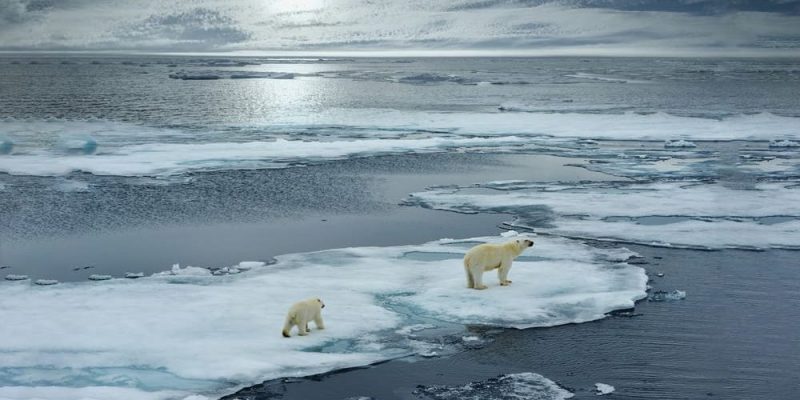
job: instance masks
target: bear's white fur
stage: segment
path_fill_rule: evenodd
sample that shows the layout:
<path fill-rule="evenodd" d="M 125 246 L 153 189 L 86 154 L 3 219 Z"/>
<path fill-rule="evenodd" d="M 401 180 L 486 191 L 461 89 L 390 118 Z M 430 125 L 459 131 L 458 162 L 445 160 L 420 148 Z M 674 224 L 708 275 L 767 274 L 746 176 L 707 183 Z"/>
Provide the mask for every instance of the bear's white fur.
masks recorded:
<path fill-rule="evenodd" d="M 483 285 L 482 278 L 483 272 L 498 269 L 498 277 L 501 286 L 508 286 L 511 282 L 507 278 L 513 259 L 520 255 L 527 248 L 533 246 L 534 242 L 528 239 L 521 238 L 499 244 L 487 243 L 475 246 L 468 251 L 464 258 L 464 266 L 467 277 L 467 287 L 479 290 L 487 289 L 487 286 Z"/>
<path fill-rule="evenodd" d="M 293 304 L 288 311 L 282 333 L 283 337 L 291 337 L 290 332 L 293 326 L 298 326 L 299 336 L 304 336 L 309 333 L 308 322 L 313 320 L 318 329 L 324 329 L 324 324 L 321 315 L 321 310 L 326 305 L 318 298 L 310 298 Z"/>

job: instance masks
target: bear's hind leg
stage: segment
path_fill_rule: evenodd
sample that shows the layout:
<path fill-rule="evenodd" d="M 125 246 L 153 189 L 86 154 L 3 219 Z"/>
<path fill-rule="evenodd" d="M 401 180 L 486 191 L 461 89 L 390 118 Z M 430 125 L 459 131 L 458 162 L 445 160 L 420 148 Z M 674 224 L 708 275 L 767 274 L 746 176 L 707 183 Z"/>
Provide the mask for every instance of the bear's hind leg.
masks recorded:
<path fill-rule="evenodd" d="M 474 267 L 471 272 L 474 282 L 474 284 L 473 288 L 477 290 L 482 290 L 487 289 L 487 286 L 483 285 L 482 280 L 482 275 L 483 271 L 482 270 L 478 271 L 476 271 Z"/>
<path fill-rule="evenodd" d="M 471 288 L 470 289 L 475 287 L 475 285 L 471 271 L 467 268 L 465 267 L 464 269 L 466 273 L 467 279 L 467 288 Z"/>

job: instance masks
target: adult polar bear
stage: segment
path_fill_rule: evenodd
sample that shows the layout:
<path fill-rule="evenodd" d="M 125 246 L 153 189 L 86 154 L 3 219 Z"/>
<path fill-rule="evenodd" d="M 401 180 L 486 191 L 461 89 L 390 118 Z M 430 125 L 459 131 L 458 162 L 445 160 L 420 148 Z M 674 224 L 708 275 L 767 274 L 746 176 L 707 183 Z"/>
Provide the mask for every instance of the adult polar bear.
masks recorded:
<path fill-rule="evenodd" d="M 475 246 L 468 251 L 464 258 L 464 266 L 467 277 L 467 287 L 478 290 L 482 290 L 487 288 L 482 282 L 482 272 L 498 269 L 498 276 L 501 286 L 507 286 L 512 282 L 507 277 L 513 260 L 518 256 L 527 248 L 533 246 L 534 242 L 528 239 L 518 239 L 499 244 L 487 243 Z"/>
<path fill-rule="evenodd" d="M 290 332 L 293 326 L 297 326 L 300 336 L 306 336 L 309 330 L 308 323 L 313 320 L 318 329 L 324 329 L 324 324 L 321 315 L 321 310 L 325 305 L 320 298 L 312 298 L 294 303 L 290 308 L 287 314 L 282 332 L 283 337 L 290 337 Z"/>

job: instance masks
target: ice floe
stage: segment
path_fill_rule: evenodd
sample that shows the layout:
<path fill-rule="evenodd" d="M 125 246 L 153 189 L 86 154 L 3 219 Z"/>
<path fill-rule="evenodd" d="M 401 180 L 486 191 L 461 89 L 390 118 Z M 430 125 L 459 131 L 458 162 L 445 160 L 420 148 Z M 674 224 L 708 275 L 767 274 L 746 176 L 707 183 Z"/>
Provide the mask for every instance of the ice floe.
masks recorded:
<path fill-rule="evenodd" d="M 440 385 L 418 386 L 414 393 L 419 399 L 442 400 L 456 400 L 469 399 L 492 400 L 518 399 L 539 400 L 560 400 L 572 398 L 574 394 L 541 375 L 530 372 L 503 375 L 483 381 L 470 383 L 465 385 L 446 386 Z"/>
<path fill-rule="evenodd" d="M 186 80 L 207 80 L 230 79 L 293 79 L 296 75 L 292 73 L 276 72 L 246 71 L 193 71 L 189 72 L 185 71 L 180 71 L 169 74 L 169 77 L 173 79 Z"/>
<path fill-rule="evenodd" d="M 614 392 L 615 390 L 614 386 L 603 383 L 595 383 L 595 390 L 597 395 L 606 395 Z"/>
<path fill-rule="evenodd" d="M 175 266 L 170 272 L 134 280 L 116 279 L 91 283 L 64 283 L 44 289 L 28 284 L 0 283 L 0 302 L 4 327 L 0 333 L 0 398 L 68 398 L 72 396 L 115 398 L 170 399 L 196 394 L 211 396 L 228 393 L 239 387 L 279 377 L 308 375 L 415 353 L 431 356 L 447 351 L 448 342 L 424 341 L 428 325 L 453 332 L 454 345 L 464 342 L 464 323 L 511 327 L 548 326 L 601 319 L 612 310 L 633 307 L 636 300 L 644 298 L 647 278 L 642 268 L 618 262 L 635 254 L 627 249 L 598 249 L 567 239 L 553 237 L 539 238 L 533 252 L 516 260 L 511 274 L 515 284 L 502 288 L 487 275 L 488 291 L 466 290 L 461 262 L 465 250 L 479 242 L 505 240 L 501 236 L 426 243 L 412 246 L 348 248 L 280 256 L 274 264 L 227 277 L 204 274 L 177 276 L 192 268 Z M 290 303 L 312 295 L 324 299 L 326 329 L 306 337 L 286 339 L 279 332 Z M 548 382 L 532 376 L 517 380 L 526 386 L 549 387 Z"/>
<path fill-rule="evenodd" d="M 647 295 L 647 300 L 653 302 L 660 302 L 669 301 L 682 300 L 686 298 L 686 292 L 678 289 L 670 291 L 655 291 Z"/>
<path fill-rule="evenodd" d="M 597 169 L 650 170 L 669 169 L 670 158 L 697 155 L 698 170 L 710 155 L 689 147 L 690 140 L 765 140 L 777 137 L 796 138 L 797 119 L 769 114 L 737 115 L 718 120 L 675 116 L 663 113 L 641 114 L 464 112 L 432 112 L 385 109 L 329 109 L 312 113 L 302 110 L 289 110 L 263 120 L 249 121 L 240 125 L 223 124 L 204 128 L 204 136 L 188 129 L 150 127 L 104 121 L 0 121 L 0 130 L 14 140 L 13 152 L 0 158 L 0 171 L 16 175 L 62 175 L 77 171 L 101 175 L 142 176 L 163 176 L 195 171 L 268 168 L 281 168 L 301 164 L 357 157 L 426 152 L 482 151 L 487 152 L 540 152 L 579 157 L 602 156 L 602 162 L 588 167 Z M 665 137 L 686 138 L 664 144 L 671 151 L 628 151 L 620 153 L 624 159 L 609 161 L 609 149 L 598 146 L 598 140 L 645 140 L 663 143 Z M 62 137 L 79 137 L 65 146 L 57 144 Z"/>
<path fill-rule="evenodd" d="M 664 146 L 666 148 L 693 148 L 697 147 L 695 143 L 686 140 L 680 139 L 678 140 L 669 140 L 665 141 Z"/>
<path fill-rule="evenodd" d="M 538 232 L 576 237 L 623 241 L 669 247 L 738 248 L 797 248 L 800 241 L 800 190 L 793 182 L 771 182 L 757 183 L 749 190 L 732 189 L 724 184 L 682 181 L 641 183 L 619 182 L 585 183 L 512 183 L 490 184 L 458 188 L 444 187 L 413 194 L 404 200 L 404 204 L 467 213 L 490 212 L 513 214 L 518 218 L 509 225 L 534 229 Z M 766 223 L 767 218 L 786 217 L 774 223 Z"/>
<path fill-rule="evenodd" d="M 800 142 L 788 140 L 771 140 L 769 144 L 769 147 L 774 148 L 795 148 L 800 147 Z"/>
<path fill-rule="evenodd" d="M 4 138 L 0 137 L 0 155 L 5 155 L 9 154 L 13 151 L 14 145 L 14 144 L 11 140 Z"/>
<path fill-rule="evenodd" d="M 423 139 L 392 139 L 370 140 L 307 141 L 278 139 L 264 142 L 187 144 L 161 143 L 127 146 L 101 154 L 83 157 L 58 156 L 53 154 L 38 154 L 16 155 L 0 158 L 0 171 L 18 175 L 34 175 L 55 176 L 77 171 L 87 172 L 97 175 L 139 176 L 169 175 L 192 171 L 232 169 L 279 168 L 298 162 L 312 162 L 373 155 L 445 151 L 459 149 L 484 150 L 490 148 L 501 149 L 508 146 L 525 144 L 526 138 L 512 137 L 475 138 L 430 137 Z"/>
<path fill-rule="evenodd" d="M 5 280 L 10 281 L 18 281 L 27 280 L 30 278 L 26 275 L 14 274 L 9 274 L 5 276 Z"/>

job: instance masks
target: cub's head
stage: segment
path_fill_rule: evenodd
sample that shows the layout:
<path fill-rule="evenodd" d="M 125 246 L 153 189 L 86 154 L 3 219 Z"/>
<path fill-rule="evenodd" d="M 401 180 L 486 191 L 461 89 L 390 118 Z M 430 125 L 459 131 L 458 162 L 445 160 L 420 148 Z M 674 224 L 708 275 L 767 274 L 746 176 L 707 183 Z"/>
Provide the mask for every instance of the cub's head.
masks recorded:
<path fill-rule="evenodd" d="M 316 299 L 316 300 L 320 305 L 321 308 L 325 308 L 325 305 L 321 299 L 317 298 Z"/>

